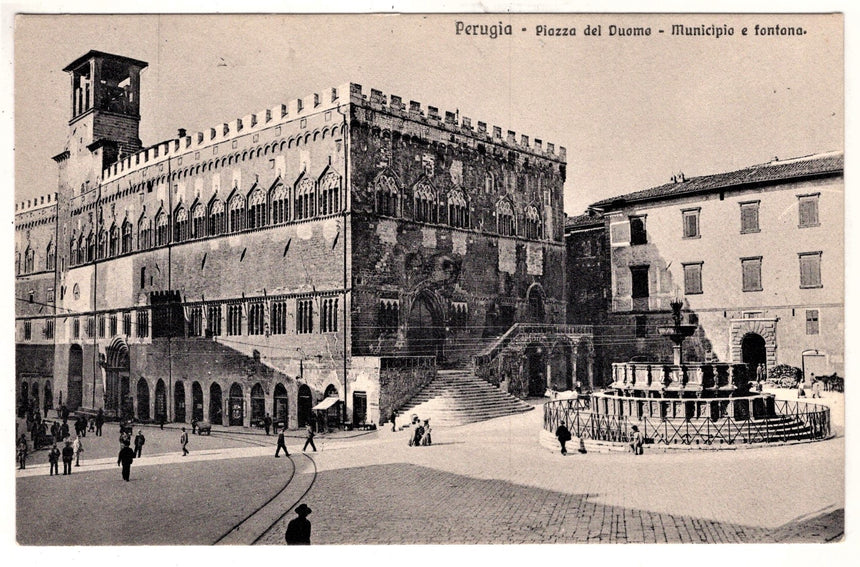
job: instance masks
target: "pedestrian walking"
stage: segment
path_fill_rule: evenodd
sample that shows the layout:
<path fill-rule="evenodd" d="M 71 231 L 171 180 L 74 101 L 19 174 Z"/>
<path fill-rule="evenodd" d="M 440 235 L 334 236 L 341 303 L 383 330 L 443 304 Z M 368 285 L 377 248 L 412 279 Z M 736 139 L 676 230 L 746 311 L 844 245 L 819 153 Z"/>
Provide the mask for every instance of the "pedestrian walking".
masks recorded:
<path fill-rule="evenodd" d="M 81 440 L 81 436 L 76 436 L 73 442 L 73 448 L 75 456 L 75 467 L 80 466 L 80 462 L 81 454 L 84 450 Z"/>
<path fill-rule="evenodd" d="M 81 437 L 85 437 L 87 432 L 88 424 L 88 420 L 85 414 L 83 417 L 82 415 Z"/>
<path fill-rule="evenodd" d="M 64 467 L 64 471 L 63 475 L 70 475 L 72 472 L 72 461 L 74 457 L 74 449 L 72 446 L 71 441 L 67 440 L 66 439 L 64 448 L 62 450 L 62 458 Z"/>
<path fill-rule="evenodd" d="M 644 440 L 642 435 L 637 426 L 635 425 L 631 426 L 632 431 L 629 444 L 632 451 L 634 455 L 639 455 L 643 454 L 643 446 Z"/>
<path fill-rule="evenodd" d="M 142 455 L 142 449 L 145 443 L 145 437 L 140 429 L 134 440 L 134 454 L 135 458 L 140 458 Z"/>
<path fill-rule="evenodd" d="M 410 439 L 409 446 L 420 446 L 422 438 L 425 432 L 424 428 L 419 421 L 414 431 L 412 438 Z"/>
<path fill-rule="evenodd" d="M 312 511 L 306 504 L 302 503 L 294 511 L 299 516 L 289 522 L 285 534 L 285 540 L 288 545 L 310 545 L 311 528 L 311 524 L 307 517 Z"/>
<path fill-rule="evenodd" d="M 567 455 L 566 444 L 572 438 L 571 434 L 569 430 L 566 426 L 565 422 L 561 422 L 557 428 L 555 434 L 560 444 L 561 448 L 561 455 Z"/>
<path fill-rule="evenodd" d="M 429 422 L 429 418 L 424 420 L 424 431 L 423 435 L 421 439 L 421 446 L 428 446 L 432 444 L 431 431 Z"/>
<path fill-rule="evenodd" d="M 100 408 L 97 415 L 95 419 L 96 423 L 96 436 L 102 436 L 102 427 L 104 423 L 104 416 L 103 409 Z"/>
<path fill-rule="evenodd" d="M 314 431 L 312 425 L 309 423 L 306 428 L 306 441 L 302 449 L 303 453 L 307 448 L 309 444 L 312 448 L 315 453 L 317 450 L 314 443 Z"/>
<path fill-rule="evenodd" d="M 60 456 L 60 451 L 57 447 L 56 443 L 54 443 L 52 448 L 49 453 L 50 476 L 59 475 L 58 463 Z"/>
<path fill-rule="evenodd" d="M 279 432 L 277 443 L 277 447 L 275 457 L 279 459 L 279 454 L 282 448 L 286 456 L 289 457 L 289 453 L 285 444 L 285 436 L 286 426 Z"/>
<path fill-rule="evenodd" d="M 822 381 L 812 374 L 812 398 L 822 398 Z"/>
<path fill-rule="evenodd" d="M 17 451 L 16 455 L 18 460 L 20 470 L 26 469 L 26 460 L 28 451 L 28 447 L 26 437 L 23 433 L 19 439 L 17 445 Z"/>
<path fill-rule="evenodd" d="M 798 383 L 797 388 L 797 397 L 798 399 L 802 397 L 804 398 L 806 397 L 805 388 L 805 383 L 803 378 L 801 377 Z"/>
<path fill-rule="evenodd" d="M 182 447 L 183 457 L 190 453 L 187 448 L 188 440 L 188 435 L 185 428 L 183 426 L 181 429 L 182 432 L 180 438 L 180 442 Z"/>
<path fill-rule="evenodd" d="M 390 420 L 392 425 L 392 432 L 396 432 L 396 419 L 397 415 L 396 411 L 392 411 L 390 416 Z"/>
<path fill-rule="evenodd" d="M 122 465 L 122 477 L 125 481 L 129 481 L 130 477 L 130 468 L 134 458 L 134 451 L 130 448 L 128 443 L 125 443 L 119 452 L 118 457 L 118 466 Z"/>
<path fill-rule="evenodd" d="M 265 432 L 267 436 L 270 435 L 270 431 L 272 424 L 272 419 L 268 413 L 265 416 L 264 420 L 264 424 Z"/>

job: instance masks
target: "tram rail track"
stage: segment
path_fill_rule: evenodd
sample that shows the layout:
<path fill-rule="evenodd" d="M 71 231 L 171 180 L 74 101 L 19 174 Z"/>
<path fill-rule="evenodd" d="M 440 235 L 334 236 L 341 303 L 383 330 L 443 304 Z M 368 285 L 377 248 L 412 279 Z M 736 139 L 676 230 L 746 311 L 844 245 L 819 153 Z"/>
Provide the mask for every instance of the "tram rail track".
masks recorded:
<path fill-rule="evenodd" d="M 303 501 L 314 485 L 317 477 L 317 467 L 313 457 L 304 453 L 291 453 L 287 458 L 291 464 L 289 476 L 281 488 L 264 502 L 258 506 L 214 541 L 213 545 L 255 545 L 266 536 L 274 531 L 288 513 Z M 218 434 L 222 437 L 255 446 L 271 447 L 271 443 L 244 437 Z M 304 457 L 306 466 L 301 468 L 296 461 L 297 457 Z M 310 480 L 305 482 L 297 483 L 297 477 L 304 480 L 309 476 Z M 299 468 L 310 469 L 308 473 L 302 472 Z"/>

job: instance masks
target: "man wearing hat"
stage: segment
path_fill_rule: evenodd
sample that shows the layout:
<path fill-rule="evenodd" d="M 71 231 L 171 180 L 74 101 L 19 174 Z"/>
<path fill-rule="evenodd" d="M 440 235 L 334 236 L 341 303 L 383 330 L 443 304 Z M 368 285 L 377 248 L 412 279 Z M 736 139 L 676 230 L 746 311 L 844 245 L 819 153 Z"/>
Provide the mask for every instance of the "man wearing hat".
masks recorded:
<path fill-rule="evenodd" d="M 285 535 L 286 545 L 310 545 L 311 524 L 307 517 L 312 511 L 306 504 L 302 503 L 294 510 L 298 517 L 289 522 Z"/>
<path fill-rule="evenodd" d="M 63 475 L 70 475 L 72 472 L 72 463 L 74 456 L 74 449 L 70 440 L 66 439 L 65 446 L 62 450 L 62 457 L 64 468 Z"/>

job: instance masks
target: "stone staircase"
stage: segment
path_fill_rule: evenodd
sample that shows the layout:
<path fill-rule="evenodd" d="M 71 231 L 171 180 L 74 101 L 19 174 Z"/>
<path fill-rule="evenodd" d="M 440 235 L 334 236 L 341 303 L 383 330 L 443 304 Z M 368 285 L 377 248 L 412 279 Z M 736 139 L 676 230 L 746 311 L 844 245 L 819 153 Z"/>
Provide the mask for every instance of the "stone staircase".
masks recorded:
<path fill-rule="evenodd" d="M 467 370 L 438 370 L 436 378 L 397 411 L 399 424 L 405 425 L 412 414 L 417 414 L 421 420 L 429 418 L 432 426 L 456 426 L 524 412 L 532 410 L 532 406 L 477 377 Z"/>

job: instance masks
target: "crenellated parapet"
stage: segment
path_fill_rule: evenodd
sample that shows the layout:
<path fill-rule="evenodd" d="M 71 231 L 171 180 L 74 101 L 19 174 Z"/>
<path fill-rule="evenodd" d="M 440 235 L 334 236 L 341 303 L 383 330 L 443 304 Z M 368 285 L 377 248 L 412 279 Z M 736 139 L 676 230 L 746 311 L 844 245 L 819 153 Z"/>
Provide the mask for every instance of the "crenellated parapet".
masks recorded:
<path fill-rule="evenodd" d="M 492 144 L 518 151 L 528 153 L 559 162 L 566 162 L 566 147 L 556 147 L 554 143 L 545 143 L 540 139 L 532 138 L 522 133 L 518 140 L 516 132 L 507 129 L 503 137 L 503 128 L 493 125 L 490 130 L 486 122 L 478 121 L 474 126 L 471 118 L 459 115 L 459 111 L 455 112 L 446 111 L 442 114 L 436 106 L 427 106 L 426 112 L 422 109 L 421 102 L 410 100 L 408 106 L 404 103 L 402 97 L 392 94 L 387 96 L 379 89 L 371 89 L 369 96 L 363 93 L 363 88 L 361 84 L 349 83 L 350 102 L 355 104 L 415 122 L 441 129 L 488 144 Z"/>
<path fill-rule="evenodd" d="M 176 138 L 161 142 L 121 159 L 102 172 L 102 181 L 107 182 L 173 157 L 208 148 L 220 143 L 232 140 L 323 112 L 332 111 L 348 101 L 341 95 L 349 90 L 350 83 L 332 88 L 323 94 L 315 93 L 264 109 L 227 122 L 223 122 L 193 134 L 187 134 L 184 129 L 180 129 Z"/>

